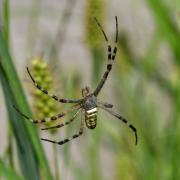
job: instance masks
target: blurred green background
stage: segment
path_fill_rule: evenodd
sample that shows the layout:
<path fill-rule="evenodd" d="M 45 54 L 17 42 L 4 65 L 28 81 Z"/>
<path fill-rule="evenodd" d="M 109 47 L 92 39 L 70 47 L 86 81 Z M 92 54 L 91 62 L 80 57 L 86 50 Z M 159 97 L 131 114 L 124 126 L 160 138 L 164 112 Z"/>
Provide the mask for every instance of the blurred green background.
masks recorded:
<path fill-rule="evenodd" d="M 114 0 L 110 1 L 98 0 L 34 1 L 36 0 L 27 1 L 19 0 L 15 1 L 4 0 L 0 1 L 0 80 L 1 84 L 0 97 L 0 179 L 15 180 L 23 179 L 32 180 L 40 179 L 55 180 L 151 180 L 159 179 L 170 180 L 180 180 L 180 174 L 180 48 L 180 1 L 156 0 Z M 61 140 L 77 132 L 80 124 L 79 120 L 70 125 L 55 131 L 40 131 L 41 127 L 28 122 L 13 109 L 12 105 L 16 106 L 24 113 L 35 118 L 49 117 L 69 107 L 69 105 L 56 103 L 35 89 L 26 71 L 26 65 L 30 68 L 37 82 L 45 88 L 61 97 L 76 98 L 81 97 L 81 90 L 85 85 L 89 85 L 93 91 L 99 81 L 105 69 L 107 60 L 106 43 L 93 18 L 97 17 L 106 32 L 108 39 L 114 42 L 115 34 L 115 16 L 118 16 L 119 29 L 118 52 L 112 71 L 99 97 L 100 100 L 113 103 L 115 111 L 120 113 L 124 116 L 137 128 L 139 141 L 137 146 L 134 145 L 134 134 L 121 122 L 105 112 L 99 109 L 97 129 L 91 131 L 86 128 L 83 136 L 62 146 L 57 146 L 50 143 L 40 141 L 40 137 Z M 67 121 L 73 114 L 69 114 L 66 118 L 57 122 Z"/>

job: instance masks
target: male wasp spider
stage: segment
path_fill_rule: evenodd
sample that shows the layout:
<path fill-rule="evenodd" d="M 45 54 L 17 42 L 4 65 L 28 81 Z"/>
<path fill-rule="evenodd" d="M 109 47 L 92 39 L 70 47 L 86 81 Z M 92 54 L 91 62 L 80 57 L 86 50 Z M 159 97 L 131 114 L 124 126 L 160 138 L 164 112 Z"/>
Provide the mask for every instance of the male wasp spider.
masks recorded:
<path fill-rule="evenodd" d="M 79 113 L 81 112 L 81 123 L 80 128 L 78 133 L 73 135 L 73 136 L 60 141 L 56 141 L 42 138 L 41 140 L 42 140 L 57 144 L 62 145 L 82 135 L 83 134 L 84 126 L 84 120 L 88 129 L 93 129 L 96 127 L 97 123 L 97 114 L 98 108 L 100 108 L 106 111 L 123 122 L 124 123 L 134 132 L 135 136 L 135 144 L 137 144 L 137 131 L 135 127 L 131 124 L 123 117 L 119 114 L 111 110 L 112 106 L 114 105 L 108 103 L 102 102 L 97 99 L 97 97 L 106 81 L 110 71 L 111 71 L 113 62 L 114 62 L 116 55 L 117 51 L 118 31 L 118 27 L 117 16 L 115 17 L 116 25 L 116 32 L 115 45 L 111 46 L 111 44 L 107 45 L 108 54 L 106 70 L 101 80 L 96 88 L 93 92 L 90 92 L 89 86 L 82 89 L 82 98 L 80 99 L 68 99 L 58 98 L 56 95 L 48 93 L 48 91 L 43 88 L 35 81 L 28 68 L 27 67 L 27 71 L 30 77 L 33 82 L 34 86 L 38 89 L 43 93 L 49 96 L 55 100 L 61 103 L 72 103 L 74 104 L 71 108 L 66 111 L 62 112 L 57 115 L 51 117 L 38 120 L 36 120 L 32 119 L 21 112 L 15 107 L 16 110 L 25 118 L 29 120 L 34 123 L 44 123 L 50 121 L 55 121 L 60 118 L 64 117 L 67 113 L 71 112 L 75 112 L 72 118 L 68 121 L 64 123 L 58 124 L 58 125 L 45 128 L 42 128 L 42 130 L 46 130 L 56 128 L 60 128 L 69 124 L 74 121 Z M 108 39 L 105 32 L 102 27 L 101 25 L 95 17 L 95 20 L 103 35 L 107 43 L 108 43 Z"/>

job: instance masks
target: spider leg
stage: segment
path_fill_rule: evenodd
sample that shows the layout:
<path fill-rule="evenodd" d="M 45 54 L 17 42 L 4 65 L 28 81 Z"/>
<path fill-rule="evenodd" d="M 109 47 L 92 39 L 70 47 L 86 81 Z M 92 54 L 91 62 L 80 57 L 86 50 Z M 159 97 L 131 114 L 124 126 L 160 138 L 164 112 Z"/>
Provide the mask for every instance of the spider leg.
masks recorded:
<path fill-rule="evenodd" d="M 108 39 L 106 34 L 101 25 L 97 19 L 96 17 L 94 18 L 101 31 L 103 34 L 106 41 L 107 43 L 108 41 Z"/>
<path fill-rule="evenodd" d="M 116 56 L 117 50 L 117 46 L 116 46 L 118 38 L 118 27 L 117 16 L 115 16 L 116 24 L 116 32 L 115 45 L 113 49 L 113 51 L 111 45 L 106 46 L 108 47 L 108 58 L 106 70 L 101 80 L 93 93 L 96 97 L 98 95 L 104 84 L 107 79 L 108 76 L 110 71 L 111 71 L 113 62 L 114 62 Z M 104 36 L 106 41 L 108 42 L 107 36 L 106 35 L 102 27 L 99 22 L 98 22 L 96 18 L 95 19 L 102 32 Z"/>
<path fill-rule="evenodd" d="M 50 117 L 38 120 L 33 119 L 29 117 L 20 111 L 17 107 L 13 106 L 18 113 L 26 119 L 32 122 L 33 123 L 37 124 L 42 123 L 53 121 L 54 121 L 65 116 L 67 113 L 73 111 L 77 109 L 80 109 L 81 106 L 78 105 L 80 104 L 76 105 L 75 105 L 71 107 L 71 108 L 66 111 L 62 112 L 57 115 Z"/>
<path fill-rule="evenodd" d="M 137 145 L 138 139 L 137 135 L 137 131 L 135 127 L 127 121 L 128 120 L 119 114 L 111 110 L 106 108 L 107 107 L 102 106 L 98 106 L 108 112 L 112 115 L 121 120 L 123 123 L 127 124 L 130 129 L 134 132 L 135 136 L 135 145 Z"/>
<path fill-rule="evenodd" d="M 43 130 L 47 130 L 51 129 L 60 128 L 64 126 L 68 125 L 73 122 L 76 118 L 80 111 L 80 108 L 73 116 L 70 120 L 64 123 L 58 124 L 58 125 L 45 128 L 40 129 Z"/>
<path fill-rule="evenodd" d="M 63 103 L 78 103 L 82 102 L 83 99 L 67 99 L 59 98 L 55 95 L 53 94 L 49 94 L 48 91 L 43 88 L 38 84 L 37 83 L 34 79 L 29 70 L 27 66 L 27 71 L 30 77 L 33 82 L 34 86 L 42 92 L 52 98 L 56 101 Z"/>
<path fill-rule="evenodd" d="M 107 108 L 113 108 L 113 105 L 109 103 L 100 101 L 98 101 L 97 104 L 101 106 L 102 105 Z"/>
<path fill-rule="evenodd" d="M 84 124 L 84 122 L 82 116 L 82 112 L 81 115 L 81 123 L 79 132 L 70 137 L 60 141 L 56 141 L 47 139 L 41 138 L 41 140 L 53 143 L 55 144 L 62 145 L 76 138 L 77 138 L 83 134 Z"/>

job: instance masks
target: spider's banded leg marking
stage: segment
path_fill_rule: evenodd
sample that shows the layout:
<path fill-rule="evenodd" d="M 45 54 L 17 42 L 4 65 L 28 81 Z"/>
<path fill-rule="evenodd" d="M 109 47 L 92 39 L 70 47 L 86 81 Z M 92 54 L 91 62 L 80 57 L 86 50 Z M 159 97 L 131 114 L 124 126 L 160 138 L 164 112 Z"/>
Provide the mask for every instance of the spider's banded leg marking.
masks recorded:
<path fill-rule="evenodd" d="M 34 86 L 42 92 L 52 98 L 56 101 L 63 103 L 78 103 L 82 102 L 82 99 L 67 99 L 59 98 L 55 95 L 53 94 L 49 94 L 48 91 L 43 88 L 38 84 L 37 83 L 34 79 L 29 70 L 27 66 L 27 71 L 30 77 L 33 82 Z"/>
<path fill-rule="evenodd" d="M 116 36 L 115 43 L 119 42 L 118 41 L 118 25 L 117 16 L 115 16 L 116 26 Z"/>
<path fill-rule="evenodd" d="M 107 79 L 108 76 L 110 71 L 111 71 L 113 62 L 115 60 L 117 49 L 117 47 L 114 47 L 113 52 L 113 53 L 111 52 L 112 50 L 111 46 L 109 44 L 108 49 L 108 60 L 106 70 L 100 82 L 95 90 L 93 94 L 96 96 L 98 95 L 104 84 Z"/>
<path fill-rule="evenodd" d="M 113 108 L 113 105 L 109 103 L 100 101 L 98 101 L 97 104 L 101 106 L 102 105 L 107 108 Z"/>
<path fill-rule="evenodd" d="M 84 124 L 84 122 L 81 115 L 81 123 L 79 132 L 76 134 L 75 134 L 69 138 L 67 138 L 61 141 L 56 141 L 47 139 L 41 138 L 41 140 L 49 142 L 60 145 L 62 145 L 76 138 L 77 138 L 83 134 Z"/>
<path fill-rule="evenodd" d="M 64 126 L 68 125 L 73 122 L 79 113 L 80 111 L 80 109 L 79 109 L 70 120 L 64 123 L 58 124 L 58 125 L 45 128 L 40 129 L 43 130 L 47 130 L 51 129 L 60 128 Z"/>
<path fill-rule="evenodd" d="M 117 47 L 115 46 L 113 50 L 112 49 L 111 45 L 108 45 L 108 60 L 106 70 L 100 82 L 97 87 L 93 93 L 96 97 L 98 95 L 104 84 L 107 79 L 108 76 L 110 71 L 111 71 L 113 62 L 115 59 L 117 51 Z M 116 23 L 116 35 L 115 44 L 117 43 L 118 37 L 118 27 L 117 16 L 115 17 Z M 95 19 L 102 32 L 104 36 L 106 41 L 108 42 L 107 36 L 106 35 L 102 27 L 98 21 L 96 20 L 98 19 Z"/>
<path fill-rule="evenodd" d="M 119 114 L 111 110 L 106 108 L 107 107 L 99 106 L 101 108 L 105 110 L 111 114 L 112 115 L 119 119 L 124 123 L 127 124 L 130 129 L 134 132 L 135 136 L 135 143 L 137 146 L 138 139 L 137 135 L 137 131 L 135 127 L 127 121 L 127 119 L 123 117 Z"/>
<path fill-rule="evenodd" d="M 38 120 L 33 119 L 29 117 L 20 111 L 17 107 L 13 106 L 18 113 L 26 119 L 32 122 L 33 123 L 37 124 L 42 123 L 48 122 L 50 121 L 54 121 L 65 116 L 67 113 L 75 110 L 80 108 L 82 106 L 77 105 L 73 105 L 75 106 L 72 106 L 72 108 L 67 110 L 67 111 L 62 112 L 55 116 L 53 116 L 51 117 Z"/>

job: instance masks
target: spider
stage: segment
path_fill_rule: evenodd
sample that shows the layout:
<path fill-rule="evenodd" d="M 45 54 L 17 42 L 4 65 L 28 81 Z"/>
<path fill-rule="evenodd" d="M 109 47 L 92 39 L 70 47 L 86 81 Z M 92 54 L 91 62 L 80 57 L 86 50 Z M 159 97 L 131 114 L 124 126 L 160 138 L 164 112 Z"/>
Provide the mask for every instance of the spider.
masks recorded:
<path fill-rule="evenodd" d="M 26 115 L 21 112 L 20 110 L 15 107 L 16 111 L 26 119 L 27 119 L 34 123 L 44 123 L 50 121 L 55 121 L 60 118 L 64 117 L 67 113 L 76 111 L 75 112 L 71 119 L 69 121 L 53 126 L 40 129 L 42 130 L 46 130 L 56 128 L 60 128 L 69 124 L 74 121 L 79 113 L 81 112 L 81 122 L 79 132 L 70 137 L 60 141 L 57 141 L 41 138 L 41 140 L 46 141 L 60 145 L 62 145 L 82 135 L 85 126 L 84 123 L 85 121 L 87 129 L 95 129 L 95 128 L 97 124 L 97 113 L 99 108 L 100 108 L 106 111 L 123 122 L 124 123 L 134 132 L 135 136 L 135 143 L 137 146 L 137 130 L 132 124 L 128 123 L 127 119 L 112 110 L 113 106 L 112 104 L 104 102 L 99 101 L 97 98 L 103 86 L 106 81 L 110 71 L 111 71 L 113 62 L 114 62 L 116 55 L 117 51 L 118 31 L 118 25 L 117 16 L 115 16 L 116 26 L 116 33 L 115 44 L 114 46 L 108 45 L 107 46 L 108 55 L 107 62 L 106 71 L 105 71 L 103 76 L 96 88 L 93 92 L 91 92 L 89 87 L 86 86 L 86 87 L 82 89 L 82 98 L 80 99 L 69 99 L 59 98 L 55 95 L 50 93 L 39 85 L 37 83 L 34 79 L 29 70 L 27 66 L 27 71 L 35 87 L 41 91 L 43 93 L 49 96 L 55 100 L 56 101 L 62 103 L 71 103 L 74 105 L 73 106 L 65 111 L 51 117 L 38 120 L 32 119 Z M 98 20 L 94 18 L 104 37 L 107 43 L 108 43 L 108 39 L 105 32 L 102 27 Z"/>

